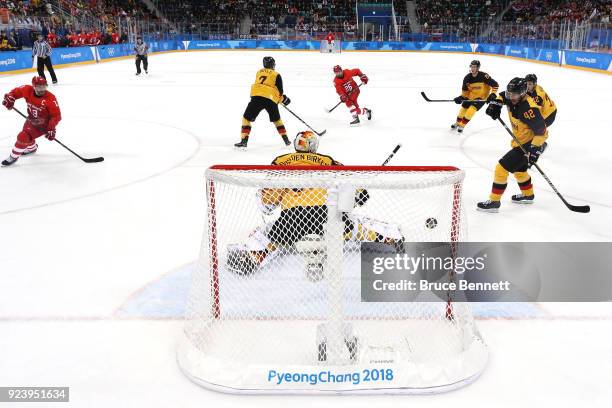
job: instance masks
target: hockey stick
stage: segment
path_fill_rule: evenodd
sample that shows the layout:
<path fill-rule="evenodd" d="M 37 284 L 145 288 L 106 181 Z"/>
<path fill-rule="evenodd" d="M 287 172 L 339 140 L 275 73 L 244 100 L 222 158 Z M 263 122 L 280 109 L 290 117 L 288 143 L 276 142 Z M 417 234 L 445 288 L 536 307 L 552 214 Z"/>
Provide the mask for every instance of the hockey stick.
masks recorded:
<path fill-rule="evenodd" d="M 425 92 L 421 91 L 421 94 L 424 99 L 428 102 L 454 102 L 454 99 L 431 99 L 426 96 Z M 470 103 L 475 102 L 486 102 L 486 100 L 470 100 L 466 99 L 461 102 L 466 102 Z"/>
<path fill-rule="evenodd" d="M 387 165 L 394 156 L 402 146 L 401 142 L 400 144 L 397 145 L 392 152 L 382 164 L 381 166 L 383 166 Z"/>
<path fill-rule="evenodd" d="M 578 206 L 568 203 L 565 199 L 556 188 L 550 180 L 537 163 L 533 163 L 533 164 L 549 185 L 562 201 L 568 209 L 574 212 L 585 213 L 590 213 L 590 206 L 586 205 L 582 206 Z M 501 117 L 497 119 L 504 127 L 511 136 L 521 150 L 522 150 L 527 158 L 529 154 L 506 124 Z"/>
<path fill-rule="evenodd" d="M 84 158 L 72 150 L 57 139 L 53 140 L 63 147 L 81 160 L 86 163 L 93 163 L 100 162 L 104 161 L 104 157 L 89 158 Z M 16 108 L 14 106 L 12 109 L 27 120 L 29 120 L 29 118 Z M 42 132 L 43 132 L 40 128 L 35 128 L 38 130 Z"/>
<path fill-rule="evenodd" d="M 334 110 L 341 104 L 344 103 L 342 101 L 338 102 L 333 108 L 327 110 L 328 113 L 330 113 Z M 364 83 L 360 83 L 358 86 L 358 88 L 362 86 L 363 84 Z M 354 92 L 355 91 L 353 91 L 349 93 L 349 95 Z"/>
<path fill-rule="evenodd" d="M 306 126 L 319 136 L 323 136 L 326 132 L 326 130 L 321 131 L 323 132 L 318 132 L 309 125 L 291 110 L 285 105 L 281 103 L 280 105 L 282 106 Z"/>

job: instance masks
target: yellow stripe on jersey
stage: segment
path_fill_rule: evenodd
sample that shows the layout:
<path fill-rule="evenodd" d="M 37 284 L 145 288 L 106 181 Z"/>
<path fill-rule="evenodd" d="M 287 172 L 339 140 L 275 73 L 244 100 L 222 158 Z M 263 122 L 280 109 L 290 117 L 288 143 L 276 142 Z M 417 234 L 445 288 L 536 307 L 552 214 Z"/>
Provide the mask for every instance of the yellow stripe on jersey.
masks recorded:
<path fill-rule="evenodd" d="M 536 85 L 533 92 L 529 94 L 533 99 L 541 108 L 542 115 L 544 119 L 548 118 L 551 114 L 557 110 L 555 103 L 552 100 L 545 91 L 540 85 Z"/>
<path fill-rule="evenodd" d="M 537 146 L 541 146 L 548 137 L 548 132 L 542 116 L 540 107 L 531 97 L 527 96 L 520 102 L 514 106 L 507 99 L 505 102 L 508 107 L 508 113 L 512 126 L 513 132 L 521 144 L 530 142 Z M 512 139 L 512 147 L 518 146 L 516 142 Z M 502 92 L 503 97 L 505 100 L 505 92 Z"/>
<path fill-rule="evenodd" d="M 464 78 L 462 86 L 462 96 L 471 100 L 480 99 L 484 100 L 488 97 L 490 93 L 497 93 L 498 89 L 498 83 L 486 73 L 480 70 L 475 77 L 471 73 L 466 75 Z"/>
<path fill-rule="evenodd" d="M 295 207 L 320 206 L 325 204 L 327 199 L 327 190 L 320 188 L 306 188 L 304 189 L 283 189 L 282 196 L 280 203 L 283 210 Z M 327 166 L 340 164 L 330 156 L 314 153 L 309 153 L 295 152 L 276 157 L 272 162 L 273 165 L 298 166 Z"/>
<path fill-rule="evenodd" d="M 282 99 L 279 90 L 276 85 L 276 80 L 279 74 L 275 70 L 264 68 L 257 72 L 254 84 L 251 87 L 251 91 L 250 96 L 260 96 L 271 100 L 277 104 Z"/>

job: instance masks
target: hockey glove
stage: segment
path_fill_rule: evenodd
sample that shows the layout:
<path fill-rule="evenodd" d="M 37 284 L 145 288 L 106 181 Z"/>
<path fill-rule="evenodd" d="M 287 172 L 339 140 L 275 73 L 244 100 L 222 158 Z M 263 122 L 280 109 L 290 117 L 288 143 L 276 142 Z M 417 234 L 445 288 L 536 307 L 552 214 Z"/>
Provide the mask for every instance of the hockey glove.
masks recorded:
<path fill-rule="evenodd" d="M 360 76 L 360 81 L 361 79 L 362 83 L 367 84 L 369 80 L 367 76 L 364 74 Z"/>
<path fill-rule="evenodd" d="M 529 168 L 538 161 L 538 159 L 542 152 L 542 146 L 538 146 L 531 144 L 528 150 L 529 154 L 528 159 L 529 164 L 528 165 Z"/>
<path fill-rule="evenodd" d="M 488 102 L 486 103 L 491 103 L 493 101 L 497 99 L 497 95 L 495 93 L 491 93 L 488 97 L 486 101 Z"/>
<path fill-rule="evenodd" d="M 48 140 L 52 141 L 55 140 L 56 134 L 56 129 L 54 128 L 52 129 L 47 130 L 47 132 L 45 136 Z"/>
<path fill-rule="evenodd" d="M 13 107 L 15 102 L 15 98 L 9 94 L 5 94 L 4 97 L 4 99 L 2 103 L 8 110 L 11 110 Z"/>
<path fill-rule="evenodd" d="M 457 104 L 461 104 L 466 98 L 462 96 L 457 96 L 459 97 L 454 98 L 454 102 Z"/>
<path fill-rule="evenodd" d="M 489 116 L 494 120 L 497 120 L 500 116 L 502 107 L 502 103 L 496 100 L 491 102 L 490 103 L 487 108 L 485 113 Z"/>
<path fill-rule="evenodd" d="M 291 102 L 290 98 L 289 98 L 285 95 L 283 95 L 282 98 L 282 104 L 286 106 L 290 104 Z"/>
<path fill-rule="evenodd" d="M 348 99 L 348 96 L 345 94 L 341 94 L 340 97 L 341 102 L 346 103 Z"/>

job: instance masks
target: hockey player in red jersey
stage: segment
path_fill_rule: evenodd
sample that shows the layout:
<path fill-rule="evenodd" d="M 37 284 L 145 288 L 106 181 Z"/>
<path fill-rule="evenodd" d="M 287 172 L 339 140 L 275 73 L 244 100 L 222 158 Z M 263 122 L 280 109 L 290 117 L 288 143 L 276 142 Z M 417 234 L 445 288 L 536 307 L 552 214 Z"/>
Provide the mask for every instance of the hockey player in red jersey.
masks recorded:
<path fill-rule="evenodd" d="M 363 84 L 368 84 L 368 77 L 357 68 L 355 69 L 343 69 L 337 64 L 333 69 L 335 74 L 334 85 L 339 96 L 342 102 L 344 102 L 349 109 L 353 117 L 351 125 L 358 125 L 360 122 L 358 115 L 362 114 L 367 116 L 367 120 L 371 120 L 372 112 L 369 108 L 360 108 L 357 100 L 360 92 L 358 85 L 352 78 L 358 76 Z"/>
<path fill-rule="evenodd" d="M 9 157 L 1 163 L 5 167 L 13 164 L 23 155 L 27 155 L 35 153 L 38 147 L 35 139 L 43 135 L 49 140 L 55 140 L 56 128 L 61 119 L 61 112 L 56 98 L 51 92 L 47 91 L 47 82 L 43 77 L 35 76 L 32 80 L 32 85 L 24 85 L 14 89 L 5 95 L 2 103 L 8 110 L 12 109 L 16 100 L 24 98 L 27 104 L 27 109 L 28 117 L 23 127 L 22 131 L 18 134 L 16 142 Z"/>

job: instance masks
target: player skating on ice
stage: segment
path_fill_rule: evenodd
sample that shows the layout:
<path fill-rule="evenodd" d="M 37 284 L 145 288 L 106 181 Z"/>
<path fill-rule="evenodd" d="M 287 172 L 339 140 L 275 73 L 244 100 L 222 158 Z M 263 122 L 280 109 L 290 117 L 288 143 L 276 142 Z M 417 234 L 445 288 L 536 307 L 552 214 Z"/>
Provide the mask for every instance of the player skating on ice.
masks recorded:
<path fill-rule="evenodd" d="M 56 98 L 51 92 L 47 91 L 47 80 L 36 75 L 32 80 L 32 85 L 24 85 L 14 89 L 4 96 L 2 104 L 9 110 L 13 109 L 15 101 L 19 99 L 24 98 L 27 104 L 27 109 L 28 117 L 23 127 L 22 131 L 18 134 L 17 139 L 11 153 L 8 158 L 1 162 L 2 166 L 9 166 L 15 163 L 19 157 L 35 153 L 38 147 L 36 140 L 39 137 L 44 135 L 48 140 L 54 140 L 56 135 L 56 127 L 61 119 L 61 112 Z"/>
<path fill-rule="evenodd" d="M 267 262 L 283 248 L 298 254 L 305 258 L 308 264 L 321 267 L 325 256 L 323 238 L 328 215 L 327 202 L 327 190 L 323 188 L 261 188 L 257 193 L 258 206 L 265 216 L 277 216 L 275 220 L 259 227 L 251 233 L 245 244 L 233 244 L 228 247 L 227 262 L 228 269 L 241 275 L 247 275 L 256 271 Z M 398 251 L 404 243 L 398 226 L 349 213 L 343 213 L 344 241 L 382 242 L 394 246 Z M 318 136 L 310 131 L 299 132 L 294 141 L 295 152 L 278 156 L 272 161 L 272 165 L 285 166 L 328 166 L 341 164 L 331 157 L 317 152 L 318 144 Z M 362 207 L 370 198 L 367 190 L 356 188 L 355 193 L 355 207 Z"/>
<path fill-rule="evenodd" d="M 363 84 L 367 84 L 369 80 L 367 76 L 358 69 L 343 69 L 337 64 L 333 69 L 335 76 L 334 81 L 334 85 L 339 96 L 342 102 L 346 104 L 350 111 L 353 119 L 350 123 L 350 125 L 358 125 L 360 122 L 358 115 L 362 114 L 366 116 L 368 120 L 371 120 L 372 112 L 369 108 L 360 108 L 358 102 L 358 98 L 360 91 L 358 86 L 353 77 L 359 77 Z"/>
<path fill-rule="evenodd" d="M 255 81 L 251 88 L 250 95 L 251 99 L 243 115 L 241 133 L 241 141 L 233 145 L 238 148 L 246 148 L 251 130 L 251 122 L 255 121 L 257 117 L 262 110 L 266 110 L 270 120 L 276 127 L 286 146 L 289 146 L 291 143 L 287 136 L 287 133 L 279 111 L 278 104 L 289 105 L 291 101 L 284 93 L 282 78 L 280 74 L 275 69 L 275 60 L 269 56 L 263 57 L 263 68 L 256 73 Z"/>
<path fill-rule="evenodd" d="M 462 133 L 467 124 L 478 110 L 480 110 L 485 103 L 495 99 L 498 88 L 498 82 L 493 79 L 490 75 L 480 70 L 480 61 L 474 59 L 470 64 L 470 72 L 464 77 L 462 85 L 462 94 L 454 99 L 454 103 L 462 105 L 457 115 L 456 122 L 450 126 L 452 130 L 457 130 L 458 133 Z M 484 102 L 463 102 L 467 100 L 481 100 Z"/>
<path fill-rule="evenodd" d="M 136 74 L 137 76 L 141 74 L 141 63 L 142 63 L 145 73 L 148 74 L 148 54 L 149 48 L 148 44 L 144 43 L 141 37 L 137 37 L 136 44 L 134 50 L 136 58 L 135 62 L 137 71 Z"/>
<path fill-rule="evenodd" d="M 500 200 L 507 186 L 507 180 L 510 172 L 514 174 L 522 194 L 512 195 L 512 202 L 522 204 L 531 204 L 534 200 L 534 193 L 531 178 L 527 171 L 538 159 L 542 151 L 542 147 L 548 136 L 547 127 L 539 105 L 533 99 L 527 95 L 527 87 L 525 79 L 516 77 L 509 82 L 505 92 L 501 92 L 499 96 L 489 104 L 486 113 L 496 121 L 500 116 L 502 105 L 507 105 L 509 118 L 512 124 L 512 128 L 514 135 L 529 154 L 527 158 L 517 143 L 513 140 L 511 145 L 512 149 L 503 156 L 495 167 L 493 185 L 489 200 L 478 203 L 477 210 L 491 212 L 498 212 L 500 205 Z"/>

